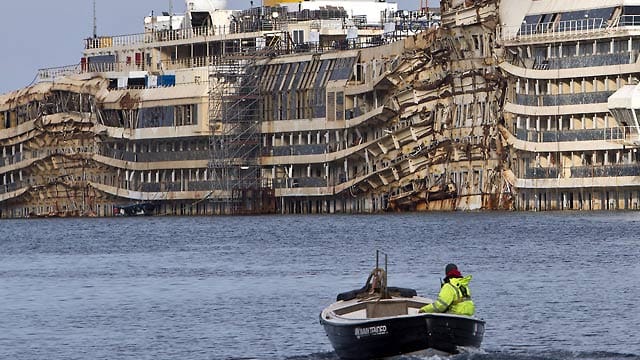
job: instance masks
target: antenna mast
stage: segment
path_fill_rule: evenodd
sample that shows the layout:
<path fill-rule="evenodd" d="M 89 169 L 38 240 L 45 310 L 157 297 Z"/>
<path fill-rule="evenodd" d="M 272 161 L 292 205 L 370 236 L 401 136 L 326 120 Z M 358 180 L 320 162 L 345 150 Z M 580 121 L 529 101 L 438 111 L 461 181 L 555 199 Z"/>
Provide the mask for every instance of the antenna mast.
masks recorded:
<path fill-rule="evenodd" d="M 169 0 L 169 8 L 170 20 L 169 29 L 172 30 L 173 30 L 173 13 L 174 15 L 173 8 L 173 1 L 171 0 Z"/>
<path fill-rule="evenodd" d="M 96 38 L 97 38 L 97 25 L 96 6 L 96 0 L 93 0 L 93 37 Z"/>

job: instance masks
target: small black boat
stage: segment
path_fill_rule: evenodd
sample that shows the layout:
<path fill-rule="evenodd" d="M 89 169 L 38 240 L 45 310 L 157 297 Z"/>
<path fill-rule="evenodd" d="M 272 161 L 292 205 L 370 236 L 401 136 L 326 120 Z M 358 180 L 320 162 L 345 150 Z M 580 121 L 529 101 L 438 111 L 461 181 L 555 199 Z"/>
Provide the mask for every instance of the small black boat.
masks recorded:
<path fill-rule="evenodd" d="M 374 359 L 429 350 L 454 354 L 459 352 L 460 348 L 479 348 L 483 339 L 485 321 L 473 317 L 443 313 L 418 313 L 419 309 L 434 301 L 417 295 L 414 289 L 386 287 L 386 269 L 378 268 L 378 254 L 376 254 L 376 267 L 369 276 L 363 288 L 339 294 L 336 302 L 330 305 L 321 312 L 320 321 L 337 355 L 342 359 Z"/>
<path fill-rule="evenodd" d="M 148 202 L 140 203 L 122 206 L 118 205 L 114 205 L 113 210 L 113 216 L 148 216 L 153 215 L 156 209 L 157 208 L 155 204 Z"/>

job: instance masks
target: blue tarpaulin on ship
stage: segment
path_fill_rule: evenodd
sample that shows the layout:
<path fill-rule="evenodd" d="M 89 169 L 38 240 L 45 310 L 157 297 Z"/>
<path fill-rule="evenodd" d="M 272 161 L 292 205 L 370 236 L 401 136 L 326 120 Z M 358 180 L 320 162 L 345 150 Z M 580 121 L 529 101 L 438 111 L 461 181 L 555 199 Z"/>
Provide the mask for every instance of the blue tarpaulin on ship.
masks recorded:
<path fill-rule="evenodd" d="M 176 85 L 176 79 L 175 75 L 161 75 L 157 76 L 146 76 L 146 88 L 165 87 L 171 87 Z"/>
<path fill-rule="evenodd" d="M 176 76 L 174 75 L 160 75 L 158 76 L 157 85 L 160 87 L 164 87 L 175 86 L 176 82 Z"/>

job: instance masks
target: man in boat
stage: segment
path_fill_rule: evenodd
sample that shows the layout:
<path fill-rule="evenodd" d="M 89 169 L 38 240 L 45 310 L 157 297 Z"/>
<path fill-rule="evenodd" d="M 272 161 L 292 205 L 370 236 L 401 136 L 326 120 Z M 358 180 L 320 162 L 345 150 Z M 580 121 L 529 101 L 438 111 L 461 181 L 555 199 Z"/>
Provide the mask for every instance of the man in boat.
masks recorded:
<path fill-rule="evenodd" d="M 418 311 L 421 313 L 448 313 L 472 316 L 475 311 L 475 306 L 471 298 L 471 292 L 468 285 L 472 278 L 471 274 L 463 277 L 455 264 L 450 263 L 445 266 L 445 277 L 442 283 L 440 292 L 436 301 L 423 307 Z"/>

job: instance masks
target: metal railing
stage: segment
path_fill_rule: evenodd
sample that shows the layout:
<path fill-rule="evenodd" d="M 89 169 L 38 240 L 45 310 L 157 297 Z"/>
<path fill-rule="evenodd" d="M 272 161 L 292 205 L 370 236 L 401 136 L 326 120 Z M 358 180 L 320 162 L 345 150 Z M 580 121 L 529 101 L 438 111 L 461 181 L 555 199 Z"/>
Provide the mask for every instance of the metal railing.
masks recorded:
<path fill-rule="evenodd" d="M 532 167 L 525 169 L 523 178 L 530 179 L 555 179 L 560 178 L 569 179 L 609 177 L 640 176 L 640 164 L 636 163 L 630 164 L 591 165 L 578 166 L 552 167 Z"/>
<path fill-rule="evenodd" d="M 304 145 L 278 146 L 274 146 L 270 148 L 263 149 L 263 155 L 268 156 L 288 156 L 309 155 L 313 155 L 324 154 L 328 152 L 328 144 L 306 144 Z"/>
<path fill-rule="evenodd" d="M 277 178 L 271 179 L 273 188 L 307 188 L 311 187 L 320 188 L 329 186 L 326 178 L 322 177 L 294 177 L 290 178 Z"/>
<path fill-rule="evenodd" d="M 515 41 L 532 40 L 549 37 L 554 38 L 569 37 L 606 31 L 608 28 L 602 18 L 587 18 L 589 19 L 571 20 L 534 24 L 528 24 L 524 23 L 518 27 L 505 27 L 499 28 L 500 34 L 500 38 L 504 41 Z"/>
<path fill-rule="evenodd" d="M 620 17 L 618 24 L 620 27 L 633 26 L 640 26 L 640 15 L 624 15 Z"/>
<path fill-rule="evenodd" d="M 194 191 L 206 191 L 213 190 L 210 181 L 196 180 L 169 181 L 163 180 L 159 182 L 154 182 L 140 181 L 137 177 L 133 180 L 126 180 L 122 175 L 118 177 L 112 175 L 107 177 L 97 176 L 88 176 L 83 179 L 76 179 L 72 180 L 60 178 L 56 179 L 49 179 L 47 184 L 64 183 L 68 185 L 73 184 L 82 186 L 86 186 L 86 183 L 90 181 L 99 184 L 133 191 L 150 192 L 171 192 Z M 4 194 L 24 188 L 35 187 L 45 185 L 43 184 L 38 184 L 24 180 L 17 180 L 8 184 L 0 185 L 0 194 Z"/>
<path fill-rule="evenodd" d="M 596 129 L 566 130 L 546 130 L 542 131 L 521 129 L 517 129 L 515 134 L 518 139 L 531 142 L 556 142 L 579 141 L 595 141 L 599 140 L 606 141 L 635 141 L 639 140 L 640 136 L 634 127 L 612 127 L 614 128 Z"/>
<path fill-rule="evenodd" d="M 46 81 L 52 81 L 59 77 L 85 73 L 104 72 L 147 71 L 147 70 L 158 71 L 174 70 L 199 67 L 205 67 L 217 63 L 226 56 L 202 56 L 167 60 L 149 63 L 147 59 L 112 62 L 103 62 L 76 64 L 59 67 L 46 68 L 38 70 L 34 83 Z M 308 43 L 298 44 L 288 49 L 276 49 L 248 47 L 241 49 L 236 53 L 228 53 L 229 57 L 235 54 L 252 55 L 261 55 L 276 52 L 280 54 L 299 53 L 324 53 L 338 50 L 359 49 L 380 46 L 396 41 L 396 38 L 379 36 L 375 37 L 363 37 L 353 41 L 337 41 L 330 44 L 322 45 L 315 43 Z M 396 68 L 399 62 L 397 57 L 391 61 L 382 62 L 377 68 L 376 75 L 369 71 L 367 81 L 371 81 L 370 78 L 380 76 L 386 71 Z M 209 80 L 205 77 L 195 79 L 195 83 L 204 83 Z"/>
<path fill-rule="evenodd" d="M 79 68 L 82 73 L 90 72 L 113 72 L 134 71 L 157 70 L 173 70 L 189 68 L 204 67 L 208 66 L 219 57 L 213 56 L 204 56 L 200 57 L 194 57 L 177 59 L 165 60 L 155 63 L 150 64 L 145 61 L 130 61 L 108 62 L 104 62 L 84 64 Z"/>
<path fill-rule="evenodd" d="M 63 155 L 82 155 L 90 156 L 94 154 L 118 160 L 133 162 L 155 162 L 178 161 L 187 161 L 208 160 L 210 155 L 208 150 L 192 150 L 170 151 L 160 151 L 138 152 L 119 150 L 97 145 L 60 148 L 45 148 L 20 152 L 4 157 L 0 157 L 0 168 L 11 165 L 17 164 L 24 161 L 45 159 L 50 156 Z"/>
<path fill-rule="evenodd" d="M 565 69 L 576 68 L 603 66 L 629 64 L 633 63 L 636 57 L 630 57 L 629 52 L 625 51 L 623 52 L 602 54 L 588 55 L 572 56 L 557 58 L 541 59 L 542 63 L 546 63 L 546 67 L 543 67 L 544 70 Z"/>
<path fill-rule="evenodd" d="M 188 40 L 200 37 L 211 36 L 217 36 L 228 35 L 234 33 L 234 28 L 227 26 L 212 26 L 170 30 L 153 31 L 144 33 L 110 36 L 105 36 L 85 39 L 85 49 L 97 49 L 115 47 L 124 47 L 159 42 L 164 42 L 182 40 Z"/>
<path fill-rule="evenodd" d="M 282 18 L 282 19 L 258 22 L 257 26 L 245 27 L 241 24 L 237 24 L 217 26 L 208 26 L 171 30 L 163 30 L 151 31 L 143 33 L 96 37 L 85 39 L 84 50 L 140 46 L 145 44 L 178 41 L 189 41 L 193 39 L 218 36 L 223 38 L 235 34 L 247 34 L 259 32 L 279 32 L 288 30 L 290 25 L 297 23 L 302 19 L 290 18 L 292 19 Z M 382 37 L 382 25 L 377 26 L 367 25 L 359 28 L 374 30 L 379 30 L 380 40 L 363 42 L 358 42 L 355 48 L 360 48 L 379 45 L 386 41 L 382 38 L 390 38 L 397 40 L 429 29 L 433 25 L 427 22 L 408 19 L 396 20 L 396 30 Z M 353 27 L 354 23 L 346 23 L 340 19 L 317 19 L 313 21 L 312 28 L 337 30 L 347 32 L 348 25 Z"/>
<path fill-rule="evenodd" d="M 76 64 L 74 65 L 69 65 L 60 67 L 56 67 L 41 69 L 38 70 L 36 77 L 35 82 L 50 81 L 54 80 L 59 77 L 73 75 L 82 73 L 82 69 L 80 64 Z"/>
<path fill-rule="evenodd" d="M 582 104 L 588 104 L 607 103 L 608 99 L 614 92 L 612 91 L 599 91 L 595 92 L 587 92 L 575 94 L 536 95 L 530 94 L 517 94 L 515 97 L 515 104 L 527 106 L 543 107 L 548 106 L 564 106 Z"/>
<path fill-rule="evenodd" d="M 595 18 L 575 20 L 570 20 L 537 24 L 528 24 L 524 23 L 518 27 L 502 27 L 498 29 L 498 36 L 504 41 L 519 41 L 534 40 L 544 38 L 557 38 L 608 32 L 633 27 L 640 27 L 640 15 L 624 15 L 609 24 L 603 18 Z"/>

